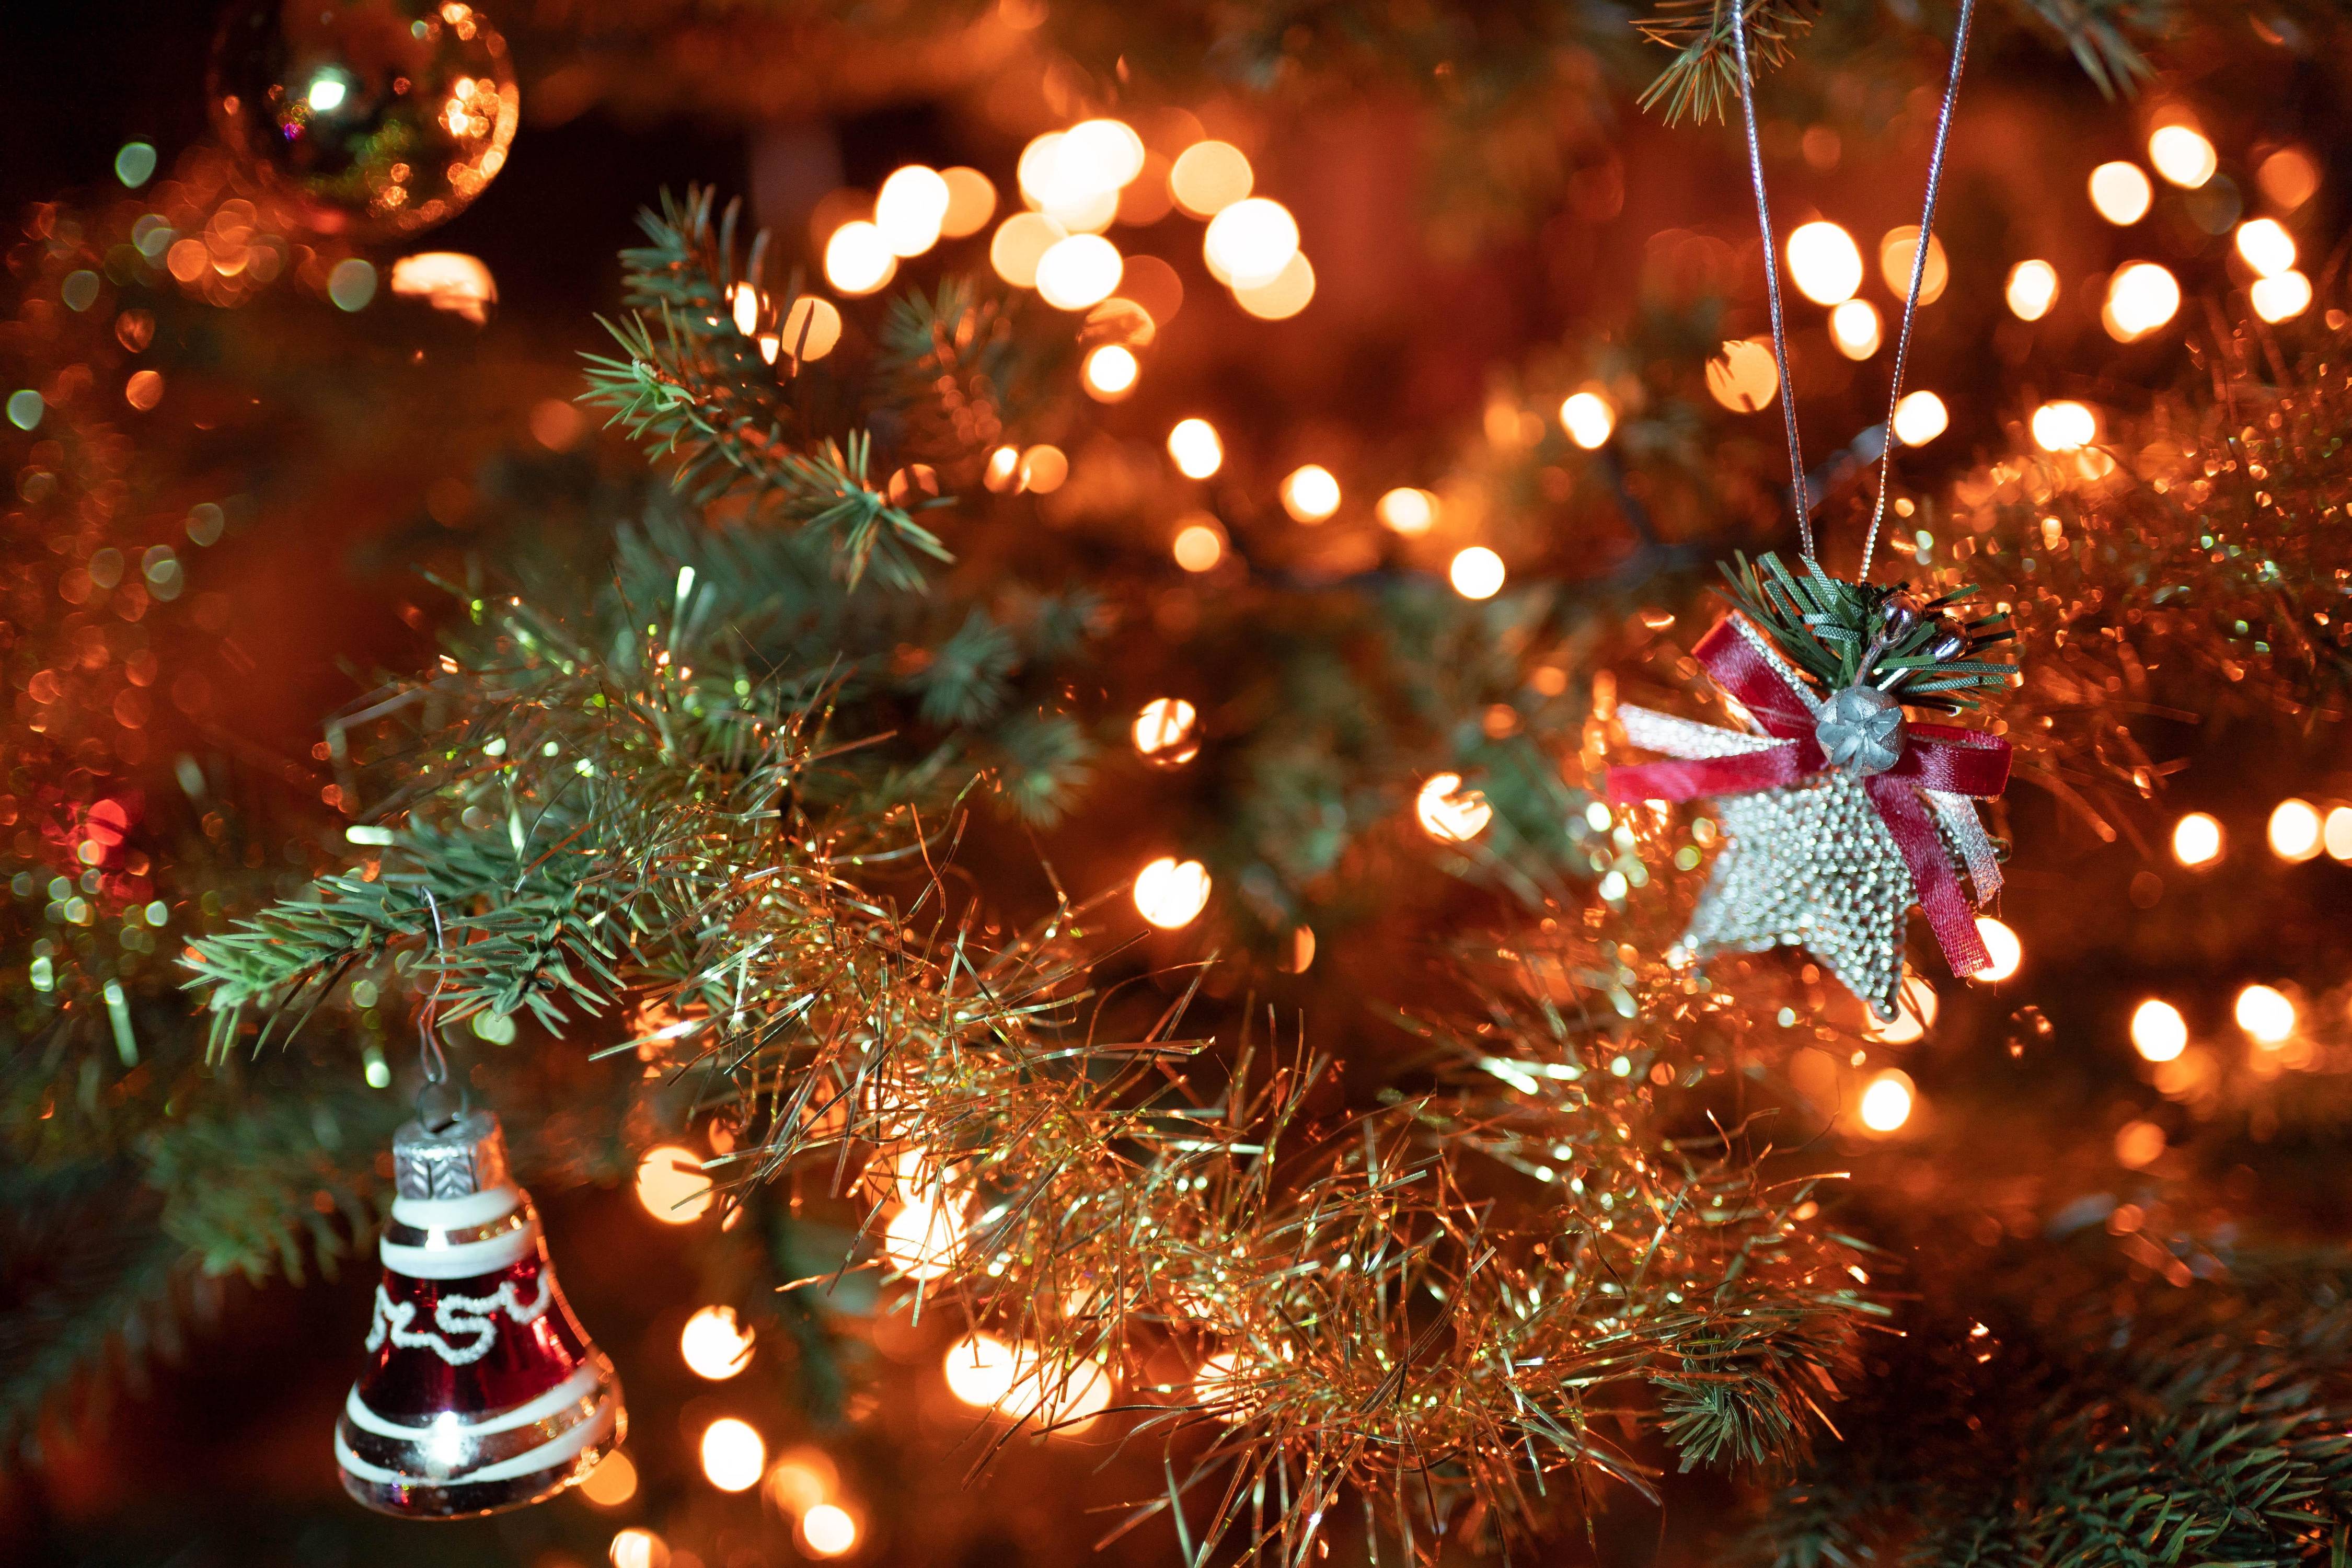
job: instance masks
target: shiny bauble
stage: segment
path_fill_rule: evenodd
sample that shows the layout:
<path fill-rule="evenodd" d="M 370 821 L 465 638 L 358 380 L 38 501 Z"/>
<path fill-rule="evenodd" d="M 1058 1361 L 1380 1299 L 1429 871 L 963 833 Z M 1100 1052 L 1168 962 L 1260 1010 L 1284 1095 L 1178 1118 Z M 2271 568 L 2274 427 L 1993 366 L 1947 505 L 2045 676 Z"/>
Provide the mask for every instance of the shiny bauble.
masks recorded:
<path fill-rule="evenodd" d="M 411 234 L 445 221 L 469 205 L 501 170 L 518 122 L 519 94 L 505 41 L 481 11 L 453 0 L 239 0 L 226 15 L 214 47 L 207 89 L 216 131 L 262 183 L 288 202 L 311 230 L 361 241 Z"/>
<path fill-rule="evenodd" d="M 1884 632 L 1890 640 L 1898 640 L 1910 633 L 1920 623 L 1921 612 L 1916 598 L 1906 593 L 1896 591 L 1883 600 L 1879 607 L 1879 616 Z"/>
<path fill-rule="evenodd" d="M 576 1320 L 557 1282 L 533 1205 L 511 1179 L 497 1118 L 476 1110 L 429 1127 L 413 1121 L 394 1134 L 395 1201 L 380 1245 L 383 1267 L 367 1341 L 368 1363 L 351 1390 L 334 1434 L 334 1451 L 345 1490 L 379 1512 L 421 1521 L 474 1517 L 544 1500 L 585 1478 L 624 1438 L 626 1422 L 615 1370 Z"/>

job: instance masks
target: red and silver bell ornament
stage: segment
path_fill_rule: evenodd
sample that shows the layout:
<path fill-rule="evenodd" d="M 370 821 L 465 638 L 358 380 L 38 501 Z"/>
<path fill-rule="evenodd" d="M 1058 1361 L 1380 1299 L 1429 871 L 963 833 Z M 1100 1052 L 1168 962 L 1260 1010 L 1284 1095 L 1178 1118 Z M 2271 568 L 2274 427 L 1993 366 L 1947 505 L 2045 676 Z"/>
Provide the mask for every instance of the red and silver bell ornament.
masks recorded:
<path fill-rule="evenodd" d="M 473 1110 L 431 1128 L 412 1121 L 394 1139 L 396 1200 L 380 1247 L 383 1268 L 366 1344 L 372 1360 L 351 1390 L 335 1434 L 335 1452 L 345 1489 L 368 1508 L 404 1518 L 456 1520 L 541 1502 L 584 1478 L 623 1438 L 626 1426 L 620 1385 L 612 1363 L 582 1329 L 558 1286 L 534 1206 L 510 1178 L 502 1134 L 492 1113 Z"/>

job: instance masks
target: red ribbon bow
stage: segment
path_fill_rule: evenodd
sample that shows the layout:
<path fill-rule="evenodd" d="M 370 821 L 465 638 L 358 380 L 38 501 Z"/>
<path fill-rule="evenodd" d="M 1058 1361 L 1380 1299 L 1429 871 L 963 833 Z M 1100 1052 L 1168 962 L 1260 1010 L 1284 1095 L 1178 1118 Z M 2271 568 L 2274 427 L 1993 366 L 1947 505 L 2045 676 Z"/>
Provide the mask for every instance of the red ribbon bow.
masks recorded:
<path fill-rule="evenodd" d="M 1967 977 L 1991 963 L 1951 858 L 1937 832 L 1932 808 L 1919 792 L 1930 789 L 1978 797 L 1998 797 L 2009 778 L 2011 748 L 2005 740 L 1950 726 L 1913 722 L 1898 762 L 1891 768 L 1860 781 L 1910 870 L 1917 900 L 1956 974 Z M 1830 765 L 1813 736 L 1815 716 L 1801 687 L 1726 618 L 1698 644 L 1694 655 L 1719 688 L 1738 702 L 1780 745 L 1731 756 L 1664 761 L 1608 770 L 1603 787 L 1615 805 L 1644 800 L 1683 800 L 1790 786 Z"/>

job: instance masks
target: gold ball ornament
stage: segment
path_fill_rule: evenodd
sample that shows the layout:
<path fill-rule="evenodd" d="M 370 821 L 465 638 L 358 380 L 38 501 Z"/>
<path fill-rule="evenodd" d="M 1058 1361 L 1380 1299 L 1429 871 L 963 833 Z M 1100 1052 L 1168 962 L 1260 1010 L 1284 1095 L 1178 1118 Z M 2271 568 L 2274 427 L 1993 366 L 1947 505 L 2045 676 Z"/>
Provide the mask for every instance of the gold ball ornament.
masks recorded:
<path fill-rule="evenodd" d="M 227 13 L 214 47 L 206 89 L 216 131 L 265 184 L 293 204 L 316 232 L 363 241 L 412 234 L 447 220 L 470 204 L 502 168 L 519 119 L 519 93 L 505 40 L 480 10 L 453 0 L 243 0 Z"/>

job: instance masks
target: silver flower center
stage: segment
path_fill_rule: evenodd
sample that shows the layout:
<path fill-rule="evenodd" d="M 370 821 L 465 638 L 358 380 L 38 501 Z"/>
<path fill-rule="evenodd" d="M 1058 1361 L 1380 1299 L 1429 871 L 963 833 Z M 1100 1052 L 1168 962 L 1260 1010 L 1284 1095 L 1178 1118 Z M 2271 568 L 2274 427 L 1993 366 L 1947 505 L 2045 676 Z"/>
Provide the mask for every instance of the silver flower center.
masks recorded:
<path fill-rule="evenodd" d="M 1819 710 L 1814 736 L 1830 764 L 1850 778 L 1858 779 L 1887 771 L 1900 760 L 1906 735 L 1902 704 L 1894 695 L 1868 686 L 1854 686 L 1837 692 Z"/>

